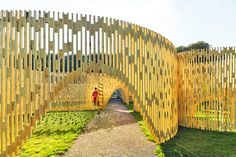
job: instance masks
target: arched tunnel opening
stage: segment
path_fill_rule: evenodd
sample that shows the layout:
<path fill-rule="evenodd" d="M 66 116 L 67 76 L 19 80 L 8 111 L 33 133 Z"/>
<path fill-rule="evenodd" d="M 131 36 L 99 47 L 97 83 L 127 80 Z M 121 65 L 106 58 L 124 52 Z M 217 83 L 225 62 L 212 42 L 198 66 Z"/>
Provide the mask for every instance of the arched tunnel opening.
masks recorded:
<path fill-rule="evenodd" d="M 127 92 L 126 94 L 124 90 L 125 89 L 120 88 L 116 89 L 110 97 L 110 98 L 105 108 L 108 109 L 114 108 L 114 106 L 117 106 L 119 108 L 118 106 L 122 106 L 125 107 L 121 110 L 117 110 L 115 111 L 121 112 L 125 112 L 129 114 L 132 114 L 137 121 L 140 121 L 142 118 L 142 116 L 139 117 L 135 116 L 140 114 L 140 113 L 134 109 L 134 104 L 131 97 L 130 96 L 128 101 L 127 98 L 127 94 L 126 96 Z"/>
<path fill-rule="evenodd" d="M 128 108 L 130 102 L 129 101 L 127 97 L 129 95 L 127 95 L 128 93 L 124 91 L 126 90 L 122 88 L 118 88 L 115 90 L 114 91 L 109 98 L 109 100 L 106 105 L 107 107 L 112 105 L 113 104 L 123 105 L 127 107 Z"/>
<path fill-rule="evenodd" d="M 114 92 L 110 98 L 108 104 L 111 102 L 119 102 L 123 103 L 124 101 L 124 99 L 121 92 L 123 92 L 119 89 L 118 89 L 115 91 Z"/>

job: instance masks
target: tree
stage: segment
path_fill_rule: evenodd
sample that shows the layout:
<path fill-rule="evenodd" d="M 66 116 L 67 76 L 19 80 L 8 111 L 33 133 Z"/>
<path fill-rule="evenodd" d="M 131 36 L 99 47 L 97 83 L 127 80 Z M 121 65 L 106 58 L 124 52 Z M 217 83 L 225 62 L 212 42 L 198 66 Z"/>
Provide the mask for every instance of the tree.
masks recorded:
<path fill-rule="evenodd" d="M 180 52 L 188 51 L 190 49 L 188 47 L 184 46 L 180 46 L 175 49 L 177 49 L 177 53 Z"/>
<path fill-rule="evenodd" d="M 209 49 L 210 47 L 211 46 L 207 43 L 203 41 L 198 41 L 198 42 L 190 44 L 186 47 L 187 46 L 180 46 L 175 49 L 177 49 L 177 53 L 191 50 L 192 49 Z"/>
<path fill-rule="evenodd" d="M 188 47 L 190 49 L 209 49 L 210 45 L 207 43 L 203 41 L 198 41 L 198 42 L 190 44 Z"/>

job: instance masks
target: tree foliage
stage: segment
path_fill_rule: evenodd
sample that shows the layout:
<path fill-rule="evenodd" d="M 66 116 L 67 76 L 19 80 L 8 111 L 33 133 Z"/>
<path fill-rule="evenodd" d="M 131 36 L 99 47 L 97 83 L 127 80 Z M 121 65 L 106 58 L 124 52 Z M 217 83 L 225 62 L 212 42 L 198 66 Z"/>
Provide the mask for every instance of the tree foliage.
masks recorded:
<path fill-rule="evenodd" d="M 190 49 L 188 47 L 184 46 L 180 46 L 176 48 L 177 50 L 177 52 L 181 52 L 188 51 Z"/>
<path fill-rule="evenodd" d="M 210 47 L 211 46 L 207 43 L 203 41 L 198 41 L 198 42 L 190 44 L 187 46 L 180 46 L 175 49 L 177 49 L 177 53 L 187 51 L 194 49 L 209 49 Z"/>

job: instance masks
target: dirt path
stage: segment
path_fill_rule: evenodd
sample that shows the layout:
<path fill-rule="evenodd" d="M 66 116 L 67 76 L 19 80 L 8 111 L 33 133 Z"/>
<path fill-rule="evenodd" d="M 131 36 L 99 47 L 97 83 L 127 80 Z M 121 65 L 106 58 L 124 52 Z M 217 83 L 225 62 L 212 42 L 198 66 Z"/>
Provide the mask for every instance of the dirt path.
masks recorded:
<path fill-rule="evenodd" d="M 72 146 L 69 150 L 63 157 L 155 157 L 154 151 L 155 149 L 155 144 L 147 140 L 145 136 L 140 129 L 138 124 L 125 106 L 119 101 L 113 101 L 108 105 L 107 109 L 103 111 L 100 115 L 96 115 L 94 120 L 87 126 L 85 133 L 80 135 Z"/>

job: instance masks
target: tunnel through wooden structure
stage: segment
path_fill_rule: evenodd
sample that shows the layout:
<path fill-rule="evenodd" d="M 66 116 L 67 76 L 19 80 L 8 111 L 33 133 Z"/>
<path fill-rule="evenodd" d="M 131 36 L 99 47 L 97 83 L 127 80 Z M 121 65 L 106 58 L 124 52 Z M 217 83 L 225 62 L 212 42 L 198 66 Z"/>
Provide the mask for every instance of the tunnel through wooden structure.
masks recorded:
<path fill-rule="evenodd" d="M 36 122 L 46 111 L 55 110 L 62 110 L 63 106 L 57 106 L 58 103 L 82 103 L 78 106 L 69 106 L 69 110 L 82 109 L 93 109 L 90 98 L 93 88 L 97 86 L 100 92 L 100 101 L 105 105 L 115 90 L 120 89 L 124 90 L 126 102 L 131 96 L 136 107 L 141 113 L 157 143 L 165 142 L 175 135 L 179 124 L 185 126 L 211 130 L 228 131 L 235 131 L 235 78 L 235 49 L 213 50 L 205 50 L 180 54 L 177 55 L 174 45 L 163 36 L 146 28 L 133 24 L 115 19 L 100 17 L 56 12 L 34 11 L 0 11 L 0 100 L 0 137 L 0 150 L 1 156 L 15 155 L 32 133 L 32 129 L 36 127 Z"/>

